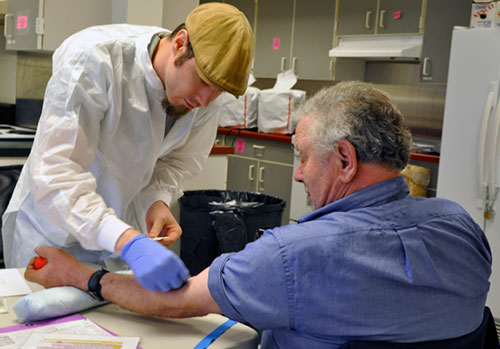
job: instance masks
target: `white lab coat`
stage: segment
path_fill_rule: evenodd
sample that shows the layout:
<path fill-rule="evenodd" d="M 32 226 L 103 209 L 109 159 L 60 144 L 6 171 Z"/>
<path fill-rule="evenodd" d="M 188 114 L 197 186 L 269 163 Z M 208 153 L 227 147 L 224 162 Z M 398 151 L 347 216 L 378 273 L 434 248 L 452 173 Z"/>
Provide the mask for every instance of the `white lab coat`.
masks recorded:
<path fill-rule="evenodd" d="M 42 113 L 32 150 L 4 215 L 2 229 L 6 267 L 24 267 L 34 254 L 34 247 L 45 244 L 62 248 L 81 260 L 104 265 L 112 258 L 115 244 L 120 235 L 131 226 L 137 229 L 144 226 L 144 213 L 154 201 L 161 200 L 168 204 L 182 195 L 182 180 L 199 173 L 208 156 L 216 136 L 217 120 L 216 113 L 209 112 L 210 107 L 193 111 L 178 120 L 165 137 L 166 117 L 160 103 L 165 94 L 162 84 L 155 72 L 148 51 L 148 45 L 154 33 L 166 31 L 161 28 L 125 25 L 109 25 L 89 28 L 73 35 L 56 50 L 53 57 L 53 75 L 47 86 Z"/>

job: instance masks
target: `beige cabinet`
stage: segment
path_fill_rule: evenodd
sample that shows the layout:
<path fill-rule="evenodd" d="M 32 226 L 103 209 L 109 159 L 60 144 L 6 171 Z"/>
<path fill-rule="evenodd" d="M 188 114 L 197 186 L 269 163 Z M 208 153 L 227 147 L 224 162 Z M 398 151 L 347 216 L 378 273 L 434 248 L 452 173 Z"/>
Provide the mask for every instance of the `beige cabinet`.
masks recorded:
<path fill-rule="evenodd" d="M 337 35 L 355 35 L 386 34 L 419 33 L 421 28 L 422 0 L 339 0 L 338 3 L 339 8 L 337 30 Z"/>
<path fill-rule="evenodd" d="M 36 51 L 53 51 L 70 35 L 89 26 L 112 23 L 112 0 L 87 0 L 83 1 L 75 0 L 16 0 L 8 2 L 8 10 L 5 16 L 4 33 L 7 50 Z"/>
<path fill-rule="evenodd" d="M 398 57 L 397 53 L 395 58 L 407 62 L 412 62 L 419 65 L 419 78 L 420 82 L 446 83 L 452 30 L 454 26 L 467 26 L 470 18 L 470 3 L 466 2 L 449 0 L 337 0 L 338 10 L 334 48 L 341 47 L 343 43 L 357 43 L 356 49 L 360 48 L 369 47 L 366 51 L 358 55 L 341 55 L 335 61 L 333 76 L 335 80 L 354 79 L 364 80 L 365 59 L 372 60 L 384 60 L 393 59 L 386 46 L 389 39 L 393 39 L 390 48 L 400 52 L 408 42 L 418 42 L 410 55 Z M 377 48 L 381 51 L 387 50 L 387 56 L 381 55 Z"/>
<path fill-rule="evenodd" d="M 258 78 L 275 78 L 281 72 L 292 68 L 300 79 L 327 80 L 331 78 L 330 60 L 328 53 L 333 41 L 333 32 L 335 16 L 335 1 L 317 1 L 313 2 L 306 0 L 274 0 L 272 1 L 259 1 L 256 30 L 256 51 L 254 67 L 254 75 Z"/>
<path fill-rule="evenodd" d="M 256 5 L 258 0 L 221 0 L 217 1 L 209 0 L 200 0 L 199 3 L 201 4 L 211 2 L 218 2 L 227 3 L 232 5 L 236 7 L 245 14 L 250 24 L 255 32 L 255 21 Z"/>
<path fill-rule="evenodd" d="M 416 64 L 420 64 L 420 82 L 446 83 L 452 27 L 468 25 L 470 14 L 470 2 L 450 0 L 273 0 L 224 0 L 223 2 L 231 3 L 245 13 L 256 34 L 256 50 L 253 71 L 255 78 L 275 78 L 281 72 L 292 68 L 301 80 L 364 79 L 364 60 L 347 58 L 333 59 L 328 56 L 328 51 L 337 45 L 339 37 L 388 37 L 392 36 L 423 37 L 421 55 L 411 59 Z M 337 74 L 341 70 L 346 73 Z M 211 0 L 201 0 L 206 3 Z"/>
<path fill-rule="evenodd" d="M 428 0 L 425 21 L 425 31 L 421 56 L 420 77 L 420 82 L 439 83 L 446 83 L 448 76 L 448 67 L 451 45 L 452 30 L 454 26 L 468 26 L 470 21 L 470 12 L 471 6 L 470 2 L 465 1 L 445 0 Z"/>

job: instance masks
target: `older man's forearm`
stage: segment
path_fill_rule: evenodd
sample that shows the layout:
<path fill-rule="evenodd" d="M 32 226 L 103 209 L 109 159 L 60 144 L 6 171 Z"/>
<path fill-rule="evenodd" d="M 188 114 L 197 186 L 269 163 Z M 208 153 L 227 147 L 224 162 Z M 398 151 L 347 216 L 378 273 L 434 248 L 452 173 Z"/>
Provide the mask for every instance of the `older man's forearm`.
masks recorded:
<path fill-rule="evenodd" d="M 205 271 L 189 279 L 187 283 L 179 289 L 165 293 L 149 291 L 138 284 L 133 275 L 128 275 L 108 273 L 101 280 L 102 289 L 101 294 L 105 299 L 133 312 L 149 315 L 170 318 L 177 318 L 198 316 L 202 316 L 211 313 L 221 313 L 220 309 L 210 295 L 207 282 L 208 278 L 208 267 Z"/>

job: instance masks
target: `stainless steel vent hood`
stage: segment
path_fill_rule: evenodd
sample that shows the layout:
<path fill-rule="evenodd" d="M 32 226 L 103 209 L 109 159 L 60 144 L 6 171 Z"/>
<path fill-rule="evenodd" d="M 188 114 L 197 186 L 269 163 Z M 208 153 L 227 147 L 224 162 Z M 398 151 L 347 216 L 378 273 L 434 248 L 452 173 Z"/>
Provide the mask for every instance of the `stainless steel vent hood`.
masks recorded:
<path fill-rule="evenodd" d="M 422 35 L 406 35 L 376 36 L 372 35 L 370 36 L 358 36 L 340 37 L 338 45 L 329 51 L 329 57 L 335 57 L 375 59 L 392 58 L 415 59 L 420 59 L 423 37 Z"/>

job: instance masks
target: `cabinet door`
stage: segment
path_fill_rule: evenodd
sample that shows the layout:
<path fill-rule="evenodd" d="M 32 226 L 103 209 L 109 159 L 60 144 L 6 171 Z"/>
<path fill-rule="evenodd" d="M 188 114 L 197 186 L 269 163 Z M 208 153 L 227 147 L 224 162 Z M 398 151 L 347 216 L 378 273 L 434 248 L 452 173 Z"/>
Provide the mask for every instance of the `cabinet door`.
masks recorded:
<path fill-rule="evenodd" d="M 319 1 L 312 4 L 310 0 L 296 0 L 294 27 L 293 55 L 291 64 L 293 64 L 298 78 L 307 79 L 327 80 L 331 79 L 330 58 L 327 52 L 331 49 L 333 42 L 333 32 L 335 16 L 335 1 Z M 314 28 L 313 32 L 310 28 Z"/>
<path fill-rule="evenodd" d="M 255 0 L 225 0 L 224 2 L 232 5 L 236 7 L 245 14 L 252 28 L 255 30 L 254 22 L 255 14 Z M 210 2 L 208 1 L 203 1 L 206 2 Z"/>
<path fill-rule="evenodd" d="M 217 1 L 209 0 L 200 0 L 199 3 L 201 4 L 211 2 L 221 2 L 230 4 L 236 7 L 245 14 L 252 28 L 255 30 L 254 24 L 255 12 L 255 0 L 221 0 Z"/>
<path fill-rule="evenodd" d="M 337 35 L 351 35 L 374 34 L 375 32 L 377 9 L 377 0 L 339 0 L 338 15 L 338 22 Z"/>
<path fill-rule="evenodd" d="M 5 17 L 4 29 L 4 33 L 6 40 L 6 50 L 34 50 L 39 49 L 38 44 L 38 36 L 36 30 L 36 22 L 39 15 L 39 0 L 17 0 L 8 2 L 8 12 Z"/>
<path fill-rule="evenodd" d="M 256 188 L 258 169 L 258 160 L 252 160 L 230 155 L 228 157 L 227 182 L 227 189 L 230 190 L 252 192 L 256 192 Z"/>
<path fill-rule="evenodd" d="M 452 31 L 454 26 L 468 26 L 470 21 L 470 12 L 471 6 L 470 2 L 449 0 L 433 0 L 427 2 L 426 18 L 425 22 L 423 44 L 421 57 L 420 78 L 421 82 L 428 82 L 447 83 L 448 67 L 451 44 Z"/>
<path fill-rule="evenodd" d="M 262 160 L 285 163 L 286 164 L 293 164 L 293 144 L 247 137 L 226 135 L 222 137 L 219 137 L 221 144 L 227 145 L 235 147 L 235 152 L 234 156 L 246 157 L 253 158 L 257 160 Z"/>
<path fill-rule="evenodd" d="M 422 0 L 380 0 L 379 13 L 377 29 L 377 34 L 409 33 L 420 33 L 420 21 L 422 9 Z"/>
<path fill-rule="evenodd" d="M 286 205 L 282 217 L 282 224 L 288 224 L 289 221 L 290 209 L 291 187 L 293 174 L 293 166 L 289 166 L 263 161 L 259 161 L 259 165 L 257 177 L 257 192 L 278 197 L 286 201 Z"/>
<path fill-rule="evenodd" d="M 290 56 L 293 15 L 293 0 L 267 0 L 259 2 L 258 7 L 258 14 L 256 36 L 256 48 L 254 66 L 254 76 L 264 78 L 276 78 L 277 74 L 282 71 L 282 64 L 284 70 L 288 69 Z"/>

